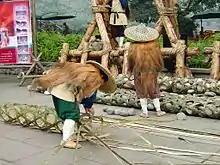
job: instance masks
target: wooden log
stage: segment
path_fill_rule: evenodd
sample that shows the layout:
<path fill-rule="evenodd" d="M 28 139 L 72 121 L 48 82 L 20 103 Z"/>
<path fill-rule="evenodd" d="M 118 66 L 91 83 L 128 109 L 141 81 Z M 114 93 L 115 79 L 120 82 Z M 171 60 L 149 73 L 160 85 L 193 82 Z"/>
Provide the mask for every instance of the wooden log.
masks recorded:
<path fill-rule="evenodd" d="M 174 28 L 174 30 L 178 40 L 180 39 L 179 24 L 178 26 L 177 14 L 173 14 L 169 16 L 171 22 Z M 177 1 L 177 0 L 168 0 L 168 8 L 174 9 L 175 7 L 176 9 Z"/>
<path fill-rule="evenodd" d="M 78 45 L 78 50 L 81 50 L 85 47 L 84 44 L 89 42 L 89 41 L 91 37 L 94 32 L 97 25 L 95 18 L 94 18 L 89 25 L 85 34 L 79 46 Z"/>
<path fill-rule="evenodd" d="M 163 25 L 162 19 L 160 17 L 159 20 L 157 22 L 156 21 L 155 28 L 159 33 L 160 35 L 162 33 Z"/>
<path fill-rule="evenodd" d="M 220 63 L 219 59 L 220 53 L 220 42 L 218 41 L 217 41 L 215 42 L 214 43 L 212 57 L 211 72 L 211 78 L 215 80 L 219 79 L 219 71 Z"/>
<path fill-rule="evenodd" d="M 130 45 L 129 41 L 128 43 L 125 43 L 125 46 L 126 50 L 124 52 L 124 56 L 122 69 L 122 73 L 125 75 L 129 74 L 128 73 L 128 50 L 130 49 L 128 49 Z"/>
<path fill-rule="evenodd" d="M 111 26 L 109 23 L 110 15 L 110 9 L 108 13 L 104 12 L 106 13 L 102 13 L 104 20 L 105 28 L 106 26 L 108 36 L 110 40 L 111 48 L 113 49 L 117 49 L 115 48 L 119 45 L 118 44 L 115 38 L 112 37 Z M 110 66 L 110 70 L 112 74 L 112 75 L 116 77 L 118 74 L 119 73 L 117 65 L 113 64 Z M 103 4 L 105 5 L 107 4 L 109 0 L 103 0 Z"/>
<path fill-rule="evenodd" d="M 102 13 L 104 20 L 105 25 L 107 29 L 108 37 L 109 37 L 112 48 L 112 49 L 116 49 L 118 46 L 118 41 L 117 43 L 116 38 L 113 38 L 112 34 L 111 25 L 109 24 L 110 14 L 110 8 L 108 13 Z M 106 5 L 107 4 L 109 0 L 104 0 L 103 4 Z"/>
<path fill-rule="evenodd" d="M 85 64 L 88 58 L 88 52 L 83 52 L 82 54 L 80 63 Z M 89 43 L 88 42 L 84 42 L 84 46 L 83 50 L 87 50 Z"/>
<path fill-rule="evenodd" d="M 95 13 L 95 16 L 96 20 L 99 30 L 103 43 L 103 49 L 106 50 L 112 50 L 111 44 L 108 36 L 106 27 L 105 26 L 103 18 L 101 13 Z M 106 54 L 102 56 L 101 64 L 105 67 L 108 68 L 109 53 L 106 53 Z M 92 0 L 92 6 L 97 6 L 96 1 L 97 0 Z"/>
<path fill-rule="evenodd" d="M 192 56 L 196 56 L 200 54 L 200 52 L 199 48 L 190 48 L 188 47 L 186 51 L 186 56 L 190 56 L 191 57 Z"/>
<path fill-rule="evenodd" d="M 81 57 L 82 54 L 87 52 L 89 57 L 101 57 L 107 53 L 109 53 L 111 57 L 123 56 L 124 49 L 120 49 L 122 50 L 117 50 L 107 51 L 109 50 L 94 51 L 88 52 L 90 51 L 84 51 L 86 52 L 75 50 L 70 50 L 69 53 L 71 56 L 76 57 Z"/>
<path fill-rule="evenodd" d="M 175 32 L 174 28 L 168 16 L 166 16 L 166 9 L 163 3 L 163 0 L 156 0 L 156 2 L 155 0 L 158 12 L 159 13 L 162 20 L 163 24 L 165 28 L 170 41 L 172 46 L 175 47 L 176 43 L 177 43 L 178 39 Z"/>
<path fill-rule="evenodd" d="M 109 51 L 108 50 L 94 51 L 84 51 L 74 50 L 70 50 L 69 52 L 69 56 L 70 55 L 74 57 L 81 57 L 83 53 L 88 53 L 88 57 L 92 57 L 92 58 L 96 57 L 100 57 L 107 53 L 109 53 Z M 110 51 L 110 56 L 113 57 L 124 56 L 124 50 L 125 52 L 128 48 L 126 47 L 124 48 L 123 48 L 115 50 Z M 176 55 L 177 51 L 175 48 L 161 48 L 162 54 L 164 56 Z M 199 54 L 199 53 L 197 49 L 192 48 L 188 48 L 187 50 L 187 54 L 185 55 L 190 56 L 200 55 Z"/>
<path fill-rule="evenodd" d="M 180 77 L 184 77 L 185 75 L 185 54 L 186 48 L 185 41 L 183 40 L 178 40 L 177 44 L 176 45 L 177 52 L 176 57 L 176 76 Z"/>
<path fill-rule="evenodd" d="M 67 61 L 67 57 L 69 54 L 69 44 L 68 43 L 64 43 L 60 52 L 60 60 L 59 58 L 60 63 L 63 63 Z"/>

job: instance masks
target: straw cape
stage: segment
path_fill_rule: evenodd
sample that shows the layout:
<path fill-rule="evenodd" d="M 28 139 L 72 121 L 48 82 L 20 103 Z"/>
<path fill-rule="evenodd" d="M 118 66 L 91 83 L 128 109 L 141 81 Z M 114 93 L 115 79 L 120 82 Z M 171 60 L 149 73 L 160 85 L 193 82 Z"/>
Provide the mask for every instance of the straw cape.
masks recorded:
<path fill-rule="evenodd" d="M 103 72 L 108 78 L 108 80 L 103 83 L 105 84 L 102 84 L 99 88 L 100 91 L 106 93 L 114 93 L 116 91 L 117 87 L 116 83 L 114 78 L 108 69 L 103 67 L 100 63 L 93 61 L 88 61 L 85 63 L 90 64 L 91 64 Z"/>
<path fill-rule="evenodd" d="M 116 91 L 117 87 L 116 83 L 114 79 L 109 70 L 105 68 L 100 64 L 94 61 L 87 61 L 86 64 L 68 62 L 64 63 L 59 63 L 52 68 L 47 74 L 39 78 L 33 80 L 31 85 L 28 87 L 29 91 L 38 91 L 38 89 L 44 90 L 48 90 L 51 94 L 56 96 L 64 100 L 69 101 L 73 101 L 75 100 L 80 101 L 84 97 L 89 97 L 94 91 L 99 90 L 104 93 L 112 93 Z M 104 75 L 104 77 L 101 76 Z"/>
<path fill-rule="evenodd" d="M 159 35 L 158 31 L 157 30 L 150 27 L 145 26 L 145 24 L 139 24 L 139 25 L 126 28 L 124 34 L 125 32 L 125 36 L 132 40 L 136 42 L 147 42 L 152 41 L 158 39 Z"/>

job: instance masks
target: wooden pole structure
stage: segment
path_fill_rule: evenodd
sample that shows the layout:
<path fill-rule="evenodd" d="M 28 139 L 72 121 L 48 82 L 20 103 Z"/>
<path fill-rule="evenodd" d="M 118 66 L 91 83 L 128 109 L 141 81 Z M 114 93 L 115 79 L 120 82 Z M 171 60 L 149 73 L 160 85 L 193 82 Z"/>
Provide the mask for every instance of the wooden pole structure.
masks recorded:
<path fill-rule="evenodd" d="M 183 71 L 186 70 L 185 64 L 186 46 L 180 39 L 179 28 L 178 30 L 177 13 L 177 7 L 176 9 L 177 0 L 155 0 L 158 12 L 160 15 L 160 19 L 157 23 L 156 26 L 156 28 L 160 33 L 162 24 L 161 26 L 160 20 L 161 20 L 165 29 L 171 44 L 173 48 L 175 48 L 177 51 L 178 52 L 176 56 L 176 76 L 180 77 L 184 77 L 187 75 L 184 73 L 190 73 L 188 72 Z"/>
<path fill-rule="evenodd" d="M 109 52 L 112 48 L 108 35 L 107 30 L 105 26 L 104 21 L 102 15 L 102 14 L 97 12 L 96 14 L 95 12 L 95 16 L 100 33 L 101 37 L 101 38 L 103 42 L 103 49 L 105 50 L 109 50 Z M 109 53 L 106 53 L 106 54 L 102 56 L 101 64 L 105 67 L 108 68 Z M 97 5 L 96 0 L 92 0 L 92 5 L 93 7 L 97 7 Z"/>
<path fill-rule="evenodd" d="M 37 33 L 36 18 L 36 0 L 32 0 L 32 4 L 30 1 L 31 5 L 32 15 L 32 31 L 33 39 L 32 37 L 33 43 L 33 54 L 36 58 L 37 56 Z"/>
<path fill-rule="evenodd" d="M 220 41 L 218 41 L 214 42 L 212 57 L 211 72 L 211 78 L 215 80 L 218 80 L 219 78 L 220 61 L 218 60 L 220 60 L 219 55 L 220 57 Z"/>

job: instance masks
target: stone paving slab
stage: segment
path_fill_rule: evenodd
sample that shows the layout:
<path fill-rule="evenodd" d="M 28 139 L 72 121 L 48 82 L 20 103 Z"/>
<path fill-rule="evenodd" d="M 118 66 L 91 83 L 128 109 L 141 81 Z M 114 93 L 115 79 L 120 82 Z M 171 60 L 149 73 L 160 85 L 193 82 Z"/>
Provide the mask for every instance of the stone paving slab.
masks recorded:
<path fill-rule="evenodd" d="M 13 163 L 7 162 L 9 161 L 1 160 L 0 158 L 0 165 L 13 165 Z"/>
<path fill-rule="evenodd" d="M 0 155 L 0 159 L 10 162 L 12 162 L 22 158 L 24 158 L 31 155 L 38 153 L 43 151 L 43 149 L 41 148 L 26 144 L 21 142 L 15 141 L 10 139 L 0 138 L 0 144 L 1 148 Z"/>
<path fill-rule="evenodd" d="M 62 136 L 59 134 L 49 133 L 34 129 L 24 128 L 18 126 L 14 126 L 0 122 L 0 165 L 42 165 L 42 161 L 50 159 L 47 165 L 73 165 L 73 160 L 74 150 L 63 149 L 57 154 L 52 157 L 51 156 L 55 149 L 55 146 L 59 144 Z M 212 140 L 193 138 L 194 137 L 181 136 L 188 141 L 183 141 L 178 139 L 180 136 L 166 133 L 157 133 L 152 131 L 147 134 L 140 133 L 154 145 L 193 150 L 207 152 L 220 152 L 220 140 Z M 0 97 L 0 104 L 10 102 L 43 105 L 53 107 L 52 103 L 51 96 L 44 95 L 35 93 L 30 95 L 25 86 L 23 87 L 18 87 L 18 82 L 15 77 L 10 76 L 0 75 L 0 88 L 1 92 Z M 214 156 L 189 157 L 187 156 L 176 156 L 164 154 L 158 155 L 151 152 L 146 153 L 115 149 L 120 154 L 128 159 L 129 161 L 141 164 L 147 164 L 151 163 L 156 164 L 167 164 L 168 159 L 174 164 L 200 164 L 205 160 L 204 164 L 220 164 L 220 157 Z M 146 123 L 150 125 L 155 124 L 168 127 L 175 127 L 181 129 L 204 131 L 220 134 L 220 122 L 217 120 L 207 119 L 195 117 L 190 117 L 185 121 L 176 121 L 176 114 L 169 114 L 163 117 L 159 118 L 155 116 L 155 112 L 150 112 L 150 119 L 146 120 Z M 82 143 L 83 148 L 77 151 L 77 158 L 76 165 L 118 165 L 119 163 L 113 155 L 103 147 L 92 144 L 87 142 Z M 111 138 L 115 140 L 123 140 L 131 143 L 144 144 L 144 142 L 133 132 L 137 130 L 127 128 L 106 128 L 105 132 L 111 133 Z M 110 106 L 95 104 L 96 115 L 106 115 L 102 110 L 105 108 Z M 136 117 L 128 117 L 125 119 L 140 119 L 137 115 Z M 111 117 L 122 118 L 118 116 L 109 116 Z M 113 107 L 110 108 L 118 108 L 127 109 L 120 107 Z"/>

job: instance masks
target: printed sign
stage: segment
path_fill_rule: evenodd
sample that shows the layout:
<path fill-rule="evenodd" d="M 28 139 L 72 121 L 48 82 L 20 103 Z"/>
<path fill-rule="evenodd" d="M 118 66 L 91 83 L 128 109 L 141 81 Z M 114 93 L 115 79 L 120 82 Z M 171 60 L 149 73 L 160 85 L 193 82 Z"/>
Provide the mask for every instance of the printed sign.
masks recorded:
<path fill-rule="evenodd" d="M 32 38 L 31 23 L 30 8 L 30 4 L 29 0 L 24 0 L 18 1 L 14 1 L 0 2 L 0 64 L 24 64 L 31 63 L 32 61 L 30 54 L 32 53 Z"/>

